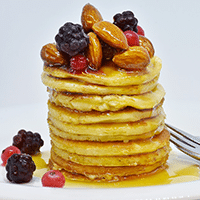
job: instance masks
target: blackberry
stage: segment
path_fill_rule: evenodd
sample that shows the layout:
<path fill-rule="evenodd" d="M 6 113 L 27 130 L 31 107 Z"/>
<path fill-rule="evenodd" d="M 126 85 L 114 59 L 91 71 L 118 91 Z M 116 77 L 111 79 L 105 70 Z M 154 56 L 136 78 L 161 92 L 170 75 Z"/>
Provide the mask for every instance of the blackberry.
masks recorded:
<path fill-rule="evenodd" d="M 135 31 L 136 33 L 138 32 L 137 25 L 138 21 L 134 16 L 133 12 L 129 11 L 124 11 L 124 12 L 116 14 L 113 18 L 114 20 L 113 24 L 114 24 L 120 28 L 123 32 L 129 30 Z"/>
<path fill-rule="evenodd" d="M 30 181 L 32 179 L 33 173 L 36 169 L 35 163 L 33 161 L 30 155 L 26 154 L 14 154 L 8 159 L 6 167 L 7 175 L 6 173 L 7 178 L 10 182 L 19 183 L 26 183 Z"/>
<path fill-rule="evenodd" d="M 101 40 L 100 41 L 102 48 L 103 60 L 111 60 L 116 53 L 118 51 L 113 47 L 112 47 L 106 43 Z"/>
<path fill-rule="evenodd" d="M 22 151 L 20 152 L 28 154 L 33 155 L 39 152 L 40 152 L 40 147 L 43 146 L 44 142 L 41 138 L 41 137 L 39 133 L 33 133 L 30 131 L 26 131 L 22 129 L 22 130 L 19 131 L 18 134 L 13 137 L 13 146 L 19 147 L 18 148 Z"/>
<path fill-rule="evenodd" d="M 59 33 L 55 36 L 55 40 L 57 44 L 59 51 L 64 52 L 71 56 L 73 56 L 81 52 L 88 46 L 89 42 L 89 38 L 84 31 L 82 26 L 78 24 L 74 24 L 70 22 L 66 22 L 59 30 Z"/>

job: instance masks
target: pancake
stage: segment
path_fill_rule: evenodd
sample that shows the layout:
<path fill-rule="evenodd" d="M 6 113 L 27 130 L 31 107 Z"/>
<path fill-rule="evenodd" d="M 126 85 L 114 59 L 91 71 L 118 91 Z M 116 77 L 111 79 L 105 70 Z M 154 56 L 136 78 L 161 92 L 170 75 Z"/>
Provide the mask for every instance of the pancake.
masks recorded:
<path fill-rule="evenodd" d="M 167 145 L 153 152 L 140 154 L 125 156 L 88 156 L 69 153 L 68 151 L 62 150 L 58 148 L 54 145 L 52 143 L 52 151 L 54 151 L 58 156 L 67 161 L 71 161 L 82 165 L 101 166 L 129 166 L 146 165 L 146 164 L 150 165 L 154 164 L 159 161 L 168 154 L 170 150 L 169 145 Z"/>
<path fill-rule="evenodd" d="M 158 82 L 162 65 L 161 59 L 154 55 L 154 48 L 150 40 L 144 36 L 140 37 L 138 46 L 130 46 L 129 39 L 123 31 L 117 24 L 113 23 L 105 22 L 96 8 L 89 4 L 87 4 L 83 11 L 81 18 L 83 27 L 71 23 L 67 23 L 59 29 L 59 33 L 55 37 L 56 43 L 49 43 L 42 48 L 41 55 L 44 62 L 43 71 L 41 77 L 43 83 L 46 87 L 49 94 L 48 107 L 48 119 L 47 119 L 51 141 L 51 154 L 49 162 L 49 168 L 58 170 L 62 172 L 66 179 L 89 181 L 105 181 L 109 182 L 118 181 L 122 181 L 147 176 L 161 170 L 165 169 L 170 150 L 169 140 L 170 135 L 165 126 L 165 113 L 163 107 L 165 92 L 164 88 Z M 124 19 L 125 26 L 129 24 L 127 16 Z M 91 18 L 98 17 L 93 20 L 88 21 L 88 11 Z M 138 21 L 133 18 L 135 26 Z"/>
<path fill-rule="evenodd" d="M 53 118 L 50 114 L 49 112 L 48 117 L 53 123 L 57 128 L 60 124 L 62 130 L 67 130 L 67 132 L 75 134 L 84 135 L 88 135 L 101 136 L 105 135 L 111 137 L 117 135 L 138 135 L 152 131 L 156 129 L 162 124 L 163 124 L 165 119 L 165 115 L 162 111 L 158 116 L 138 121 L 138 122 L 121 123 L 117 123 L 91 124 L 75 124 L 63 122 L 57 119 Z"/>
<path fill-rule="evenodd" d="M 59 67 L 49 67 L 45 65 L 44 66 L 43 71 L 47 74 L 53 77 L 68 79 L 71 78 L 89 83 L 107 86 L 123 86 L 138 85 L 143 84 L 152 80 L 157 76 L 158 76 L 162 67 L 162 62 L 160 58 L 156 56 L 154 56 L 151 60 L 150 64 L 146 67 L 145 74 L 143 71 L 141 74 L 138 72 L 131 72 L 130 70 L 128 74 L 126 70 L 120 70 L 114 63 L 110 62 L 106 64 L 99 69 L 97 73 L 94 72 L 78 74 L 69 73 L 65 68 Z"/>
<path fill-rule="evenodd" d="M 144 94 L 138 95 L 107 95 L 103 96 L 99 95 L 88 95 L 69 93 L 63 93 L 50 89 L 48 89 L 49 93 L 49 97 L 50 101 L 55 103 L 57 105 L 63 106 L 72 109 L 84 111 L 90 111 L 95 110 L 103 112 L 106 111 L 115 111 L 120 110 L 126 107 L 131 107 L 139 109 L 148 109 L 153 108 L 163 100 L 165 93 L 164 89 L 163 88 L 160 84 L 156 84 L 158 85 L 150 92 Z"/>
<path fill-rule="evenodd" d="M 48 103 L 48 107 L 49 113 L 52 117 L 64 122 L 68 123 L 79 124 L 84 124 L 105 123 L 118 123 L 129 122 L 133 122 L 148 118 L 154 117 L 163 112 L 162 103 L 161 103 L 152 109 L 140 110 L 135 109 L 129 107 L 123 110 L 118 111 L 114 112 L 100 112 L 96 111 L 86 112 L 80 112 L 63 107 L 59 106 L 57 106 L 49 101 Z"/>
<path fill-rule="evenodd" d="M 144 178 L 148 176 L 151 176 L 167 168 L 167 165 L 165 164 L 162 165 L 157 168 L 156 169 L 149 172 L 137 175 L 121 176 L 115 176 L 111 179 L 99 178 L 91 179 L 88 177 L 84 175 L 75 173 L 71 173 L 65 170 L 60 166 L 53 161 L 51 159 L 49 163 L 50 169 L 55 169 L 60 170 L 60 172 L 64 175 L 65 179 L 70 180 L 68 179 L 75 181 L 92 182 L 112 182 L 127 181 L 136 179 L 140 178 Z"/>
<path fill-rule="evenodd" d="M 157 76 L 153 79 L 148 82 L 139 85 L 121 86 L 107 86 L 94 84 L 90 84 L 86 82 L 80 81 L 75 80 L 77 79 L 67 79 L 50 76 L 47 73 L 43 72 L 42 74 L 42 78 L 43 84 L 50 88 L 63 92 L 79 93 L 90 94 L 96 94 L 103 95 L 114 94 L 129 95 L 145 93 L 150 91 L 156 87 L 159 76 Z"/>
<path fill-rule="evenodd" d="M 64 139 L 53 134 L 50 135 L 51 138 L 53 143 L 57 148 L 68 151 L 68 152 L 82 155 L 95 156 L 120 156 L 136 154 L 143 153 L 152 152 L 156 150 L 165 146 L 169 141 L 170 136 L 168 131 L 165 128 L 161 133 L 151 138 L 143 140 L 134 140 L 127 142 L 116 141 L 114 142 L 102 142 L 80 141 L 70 140 Z"/>
<path fill-rule="evenodd" d="M 152 165 L 145 165 L 129 166 L 115 167 L 93 166 L 82 165 L 69 161 L 67 161 L 58 156 L 54 151 L 51 151 L 51 157 L 49 167 L 50 165 L 50 169 L 60 170 L 66 177 L 67 178 L 75 180 L 79 180 L 98 181 L 102 181 L 113 182 L 122 180 L 126 180 L 134 178 L 139 177 L 139 175 L 148 175 L 148 173 L 151 173 L 160 168 L 163 170 L 165 167 L 166 160 L 168 159 L 168 155 L 161 160 Z"/>
<path fill-rule="evenodd" d="M 67 129 L 66 131 L 64 126 L 62 126 L 62 121 L 60 124 L 58 120 L 57 123 L 57 127 L 55 127 L 51 120 L 48 120 L 49 128 L 50 133 L 65 139 L 73 140 L 77 140 L 86 141 L 84 140 L 91 141 L 99 141 L 103 142 L 112 141 L 122 141 L 127 142 L 130 140 L 146 139 L 158 134 L 164 129 L 165 125 L 164 123 L 160 123 L 162 124 L 158 126 L 158 128 L 152 131 L 138 135 L 114 135 L 111 137 L 108 135 L 100 135 L 86 134 L 88 135 L 69 133 Z M 64 130 L 58 129 L 60 128 L 64 128 Z"/>

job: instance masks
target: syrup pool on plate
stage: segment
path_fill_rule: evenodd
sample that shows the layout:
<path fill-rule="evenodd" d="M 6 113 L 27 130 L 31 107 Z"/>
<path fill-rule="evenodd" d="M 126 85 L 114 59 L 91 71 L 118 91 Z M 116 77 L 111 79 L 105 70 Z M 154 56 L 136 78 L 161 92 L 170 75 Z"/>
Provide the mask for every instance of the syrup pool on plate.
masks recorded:
<path fill-rule="evenodd" d="M 86 182 L 74 181 L 67 180 L 65 184 L 66 189 L 67 188 L 86 188 L 84 187 L 91 188 L 117 188 L 134 187 L 151 186 L 169 184 L 188 182 L 193 181 L 200 180 L 200 169 L 198 163 L 193 160 L 188 158 L 187 156 L 179 154 L 176 152 L 172 151 L 170 154 L 169 158 L 167 163 L 168 165 L 167 169 L 163 170 L 152 175 L 140 178 L 135 179 L 130 181 L 126 181 L 109 183 L 90 183 Z M 47 168 L 47 164 L 49 159 L 50 151 L 46 151 L 36 156 L 33 156 L 33 159 L 36 165 L 37 169 L 34 173 L 34 176 L 37 177 L 42 178 L 43 174 L 48 170 Z"/>

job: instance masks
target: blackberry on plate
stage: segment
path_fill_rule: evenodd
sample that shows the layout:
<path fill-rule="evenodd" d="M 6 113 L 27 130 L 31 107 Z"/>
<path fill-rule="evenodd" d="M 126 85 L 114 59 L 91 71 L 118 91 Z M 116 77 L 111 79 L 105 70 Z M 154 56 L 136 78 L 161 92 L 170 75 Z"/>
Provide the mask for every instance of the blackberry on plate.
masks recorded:
<path fill-rule="evenodd" d="M 58 50 L 64 52 L 71 56 L 73 56 L 81 52 L 88 46 L 89 42 L 89 38 L 84 31 L 82 26 L 78 24 L 74 24 L 70 22 L 66 22 L 59 30 L 59 33 L 55 36 L 55 40 L 57 44 Z"/>
<path fill-rule="evenodd" d="M 135 31 L 136 33 L 138 32 L 137 25 L 138 21 L 134 16 L 133 12 L 129 11 L 124 11 L 124 13 L 123 11 L 121 15 L 121 13 L 117 13 L 113 18 L 114 20 L 113 24 L 114 24 L 120 28 L 123 32 L 129 30 Z"/>
<path fill-rule="evenodd" d="M 14 154 L 8 159 L 6 167 L 7 175 L 6 173 L 7 178 L 10 182 L 19 183 L 26 183 L 30 181 L 32 179 L 33 173 L 36 169 L 35 163 L 33 161 L 31 156 L 27 154 Z"/>
<path fill-rule="evenodd" d="M 34 133 L 30 131 L 26 131 L 22 129 L 22 130 L 19 131 L 18 134 L 13 137 L 13 145 L 17 147 L 21 150 L 22 153 L 24 153 L 28 154 L 33 155 L 39 152 L 40 152 L 40 147 L 43 146 L 44 142 L 41 138 L 40 134 L 38 133 Z"/>

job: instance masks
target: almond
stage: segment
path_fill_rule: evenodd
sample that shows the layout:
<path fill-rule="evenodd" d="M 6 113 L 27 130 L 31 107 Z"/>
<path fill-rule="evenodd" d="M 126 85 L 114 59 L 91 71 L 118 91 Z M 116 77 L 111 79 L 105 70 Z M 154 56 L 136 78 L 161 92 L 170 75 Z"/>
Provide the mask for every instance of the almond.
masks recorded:
<path fill-rule="evenodd" d="M 56 46 L 56 44 L 52 43 L 50 43 L 42 47 L 41 52 L 41 57 L 43 61 L 48 63 L 51 64 L 57 64 L 62 65 L 67 64 L 67 59 L 64 58 L 57 49 Z"/>
<path fill-rule="evenodd" d="M 153 46 L 150 40 L 147 38 L 143 36 L 139 35 L 139 42 L 140 46 L 144 47 L 148 52 L 151 59 L 154 55 L 155 51 Z"/>
<path fill-rule="evenodd" d="M 92 28 L 93 31 L 105 42 L 111 46 L 115 48 L 126 49 L 128 49 L 129 46 L 128 45 L 127 39 L 122 30 L 115 25 L 109 22 L 105 21 L 102 21 L 95 23 Z"/>
<path fill-rule="evenodd" d="M 102 60 L 102 49 L 101 44 L 98 38 L 95 33 L 91 32 L 89 34 L 88 32 L 89 40 L 89 45 L 87 53 L 87 56 L 89 60 L 90 65 L 95 69 L 96 69 L 100 68 Z"/>
<path fill-rule="evenodd" d="M 128 50 L 121 53 L 117 54 L 113 57 L 113 62 L 120 67 L 123 68 L 130 70 L 133 69 L 142 69 L 146 67 L 150 62 L 150 58 L 147 50 L 144 48 L 140 46 L 132 46 L 131 48 L 130 46 Z"/>
<path fill-rule="evenodd" d="M 103 19 L 100 13 L 95 7 L 88 3 L 89 4 L 86 4 L 83 8 L 81 18 L 81 22 L 83 26 L 83 29 L 86 31 L 84 32 L 89 32 L 92 28 L 93 24 L 94 24 L 98 22 L 103 20 Z"/>

